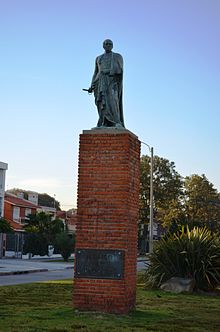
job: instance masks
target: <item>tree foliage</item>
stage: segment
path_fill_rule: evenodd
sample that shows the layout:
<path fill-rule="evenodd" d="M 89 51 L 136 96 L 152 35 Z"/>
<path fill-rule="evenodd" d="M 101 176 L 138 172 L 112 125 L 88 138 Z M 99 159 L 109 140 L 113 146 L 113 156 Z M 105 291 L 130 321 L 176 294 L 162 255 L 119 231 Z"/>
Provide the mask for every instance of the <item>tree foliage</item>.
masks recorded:
<path fill-rule="evenodd" d="M 154 156 L 153 165 L 154 163 L 153 172 L 154 203 L 154 218 L 165 225 L 172 221 L 173 218 L 178 218 L 181 211 L 181 207 L 182 187 L 183 183 L 182 178 L 179 173 L 175 169 L 175 164 L 166 159 L 156 156 Z M 140 202 L 140 219 L 143 224 L 149 222 L 149 216 L 150 212 L 149 208 L 150 186 L 150 156 L 141 156 L 141 179 Z"/>
<path fill-rule="evenodd" d="M 38 255 L 43 256 L 48 255 L 48 244 L 47 240 L 43 234 L 39 233 L 29 233 L 25 238 L 25 240 L 23 248 L 23 253 L 26 254 L 31 253 L 34 257 L 34 255 Z"/>
<path fill-rule="evenodd" d="M 56 248 L 58 251 L 62 256 L 65 261 L 68 261 L 69 258 L 74 251 L 75 247 L 75 238 L 73 234 L 68 234 L 68 232 L 63 232 L 56 235 L 56 239 L 55 244 Z"/>
<path fill-rule="evenodd" d="M 175 169 L 175 164 L 166 159 L 156 156 L 155 155 L 154 160 L 153 182 L 154 190 L 154 221 L 158 222 L 167 227 L 171 233 L 172 233 L 181 228 L 182 225 L 189 225 L 190 230 L 196 225 L 201 226 L 205 226 L 213 231 L 220 230 L 220 195 L 211 182 L 206 177 L 204 174 L 200 176 L 196 174 L 188 176 L 184 179 L 181 176 Z M 142 156 L 141 161 L 141 179 L 140 202 L 140 222 L 146 225 L 149 221 L 149 217 L 150 177 L 150 157 L 146 156 Z"/>
<path fill-rule="evenodd" d="M 28 243 L 25 248 L 25 251 L 29 250 L 33 254 L 45 255 L 47 252 L 48 245 L 54 245 L 57 234 L 58 234 L 64 231 L 64 225 L 62 220 L 57 218 L 53 219 L 51 215 L 44 212 L 38 213 L 29 215 L 29 219 L 27 223 L 23 228 L 29 233 L 33 233 L 30 239 L 26 238 Z"/>
<path fill-rule="evenodd" d="M 41 194 L 39 194 L 38 197 L 38 204 L 41 206 L 54 207 L 57 209 L 55 210 L 60 210 L 60 202 L 59 202 L 56 200 L 51 196 L 45 193 Z"/>
<path fill-rule="evenodd" d="M 11 188 L 13 189 L 9 189 L 6 191 L 17 196 L 19 193 L 23 193 L 24 199 L 26 199 L 27 201 L 28 197 L 28 191 L 22 189 L 16 188 Z"/>
<path fill-rule="evenodd" d="M 210 183 L 204 174 L 200 176 L 195 174 L 194 175 L 188 176 L 185 179 L 184 188 L 185 186 L 185 210 L 187 218 L 189 224 L 204 226 L 206 226 L 213 231 L 219 229 L 220 225 L 220 195 L 214 187 L 212 183 Z"/>
<path fill-rule="evenodd" d="M 46 239 L 48 243 L 49 244 L 53 244 L 55 240 L 56 234 L 62 232 L 64 229 L 64 225 L 62 220 L 58 218 L 54 219 L 53 219 L 51 215 L 44 212 L 40 212 L 38 213 L 29 215 L 29 219 L 24 227 L 25 230 L 30 233 L 39 233 L 43 235 Z"/>
<path fill-rule="evenodd" d="M 13 231 L 13 229 L 10 224 L 6 219 L 2 218 L 0 218 L 0 233 L 12 233 Z"/>

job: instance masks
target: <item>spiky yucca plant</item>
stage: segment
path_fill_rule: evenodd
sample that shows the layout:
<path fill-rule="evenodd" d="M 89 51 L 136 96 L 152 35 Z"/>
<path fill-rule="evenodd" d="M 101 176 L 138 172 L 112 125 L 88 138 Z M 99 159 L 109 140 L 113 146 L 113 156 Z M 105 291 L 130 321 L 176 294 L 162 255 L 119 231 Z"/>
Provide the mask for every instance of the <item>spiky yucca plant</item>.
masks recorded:
<path fill-rule="evenodd" d="M 146 272 L 146 285 L 152 287 L 159 287 L 163 281 L 164 282 L 173 277 L 193 278 L 195 281 L 195 286 L 197 289 L 208 290 L 214 290 L 220 283 L 220 241 L 219 236 L 210 234 L 212 233 L 206 228 L 201 228 L 195 227 L 191 230 L 183 227 L 181 231 L 175 233 L 167 237 L 162 238 L 156 246 L 150 256 L 150 261 L 149 266 Z"/>

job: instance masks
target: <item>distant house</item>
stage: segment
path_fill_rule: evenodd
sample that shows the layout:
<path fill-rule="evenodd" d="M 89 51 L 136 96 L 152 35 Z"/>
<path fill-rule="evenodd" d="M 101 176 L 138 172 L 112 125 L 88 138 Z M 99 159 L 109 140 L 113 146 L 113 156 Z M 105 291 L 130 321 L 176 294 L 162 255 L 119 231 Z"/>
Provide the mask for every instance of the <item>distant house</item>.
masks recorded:
<path fill-rule="evenodd" d="M 38 206 L 38 208 L 37 212 L 46 212 L 44 213 L 52 215 L 52 219 L 55 219 L 56 217 L 56 212 L 57 214 L 56 209 L 56 208 L 44 206 Z"/>
<path fill-rule="evenodd" d="M 30 201 L 23 198 L 22 199 L 22 194 L 21 194 L 17 196 L 6 192 L 5 194 L 4 211 L 4 217 L 10 224 L 14 230 L 15 231 L 23 231 L 23 226 L 26 222 L 29 214 L 33 214 L 37 212 L 38 208 L 39 208 L 37 204 L 35 204 Z"/>
<path fill-rule="evenodd" d="M 6 192 L 8 193 L 6 194 L 10 194 L 15 196 L 26 201 L 28 201 L 37 206 L 37 212 L 44 212 L 51 215 L 55 220 L 56 216 L 56 211 L 55 204 L 54 202 L 54 207 L 51 206 L 51 203 L 47 205 L 42 205 L 42 198 L 40 201 L 39 197 L 41 194 L 36 193 L 38 192 L 30 191 L 14 191 L 10 190 Z M 43 195 L 45 195 L 44 193 Z"/>
<path fill-rule="evenodd" d="M 76 209 L 72 209 L 68 211 L 57 211 L 57 218 L 61 219 L 67 227 L 69 232 L 71 233 L 75 233 L 76 229 L 77 214 Z"/>
<path fill-rule="evenodd" d="M 56 208 L 54 207 L 49 206 L 41 205 L 39 199 L 39 194 L 37 192 L 29 191 L 28 192 L 28 201 L 32 202 L 33 204 L 38 205 L 37 213 L 38 212 L 45 212 L 46 214 L 50 214 L 55 220 L 56 216 Z"/>
<path fill-rule="evenodd" d="M 8 169 L 8 165 L 6 163 L 0 162 L 0 218 L 4 216 L 4 203 L 5 187 L 5 178 L 6 170 Z"/>

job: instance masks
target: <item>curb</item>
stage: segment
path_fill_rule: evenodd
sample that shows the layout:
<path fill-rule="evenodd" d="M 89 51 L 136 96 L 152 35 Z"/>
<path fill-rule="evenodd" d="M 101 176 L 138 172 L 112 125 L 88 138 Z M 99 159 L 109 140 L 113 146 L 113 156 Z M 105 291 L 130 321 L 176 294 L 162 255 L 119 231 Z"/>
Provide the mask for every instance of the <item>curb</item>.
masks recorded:
<path fill-rule="evenodd" d="M 13 275 L 27 274 L 30 273 L 42 272 L 46 272 L 50 270 L 47 269 L 40 269 L 36 270 L 28 270 L 14 271 L 0 272 L 0 276 Z"/>
<path fill-rule="evenodd" d="M 52 270 L 48 269 L 40 269 L 28 270 L 12 271 L 0 272 L 0 276 L 12 275 L 16 275 L 32 273 L 42 272 L 55 271 L 69 269 L 74 269 L 74 266 L 68 266 L 70 267 L 66 267 L 62 269 L 56 269 Z"/>

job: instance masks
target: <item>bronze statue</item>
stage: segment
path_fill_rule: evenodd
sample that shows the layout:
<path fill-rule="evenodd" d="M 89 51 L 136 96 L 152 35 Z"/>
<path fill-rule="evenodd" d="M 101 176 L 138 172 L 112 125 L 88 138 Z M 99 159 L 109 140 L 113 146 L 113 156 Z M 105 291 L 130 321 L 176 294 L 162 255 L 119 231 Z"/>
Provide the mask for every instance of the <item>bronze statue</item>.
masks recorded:
<path fill-rule="evenodd" d="M 122 96 L 123 68 L 123 59 L 121 55 L 117 53 L 112 52 L 113 44 L 111 40 L 108 39 L 103 42 L 103 46 L 105 53 L 101 55 L 96 58 L 94 75 L 93 76 L 90 88 L 88 89 L 82 89 L 90 93 L 94 92 L 95 99 L 95 103 L 98 109 L 99 119 L 97 125 L 98 128 L 107 127 L 118 127 L 116 128 L 124 127 Z"/>

